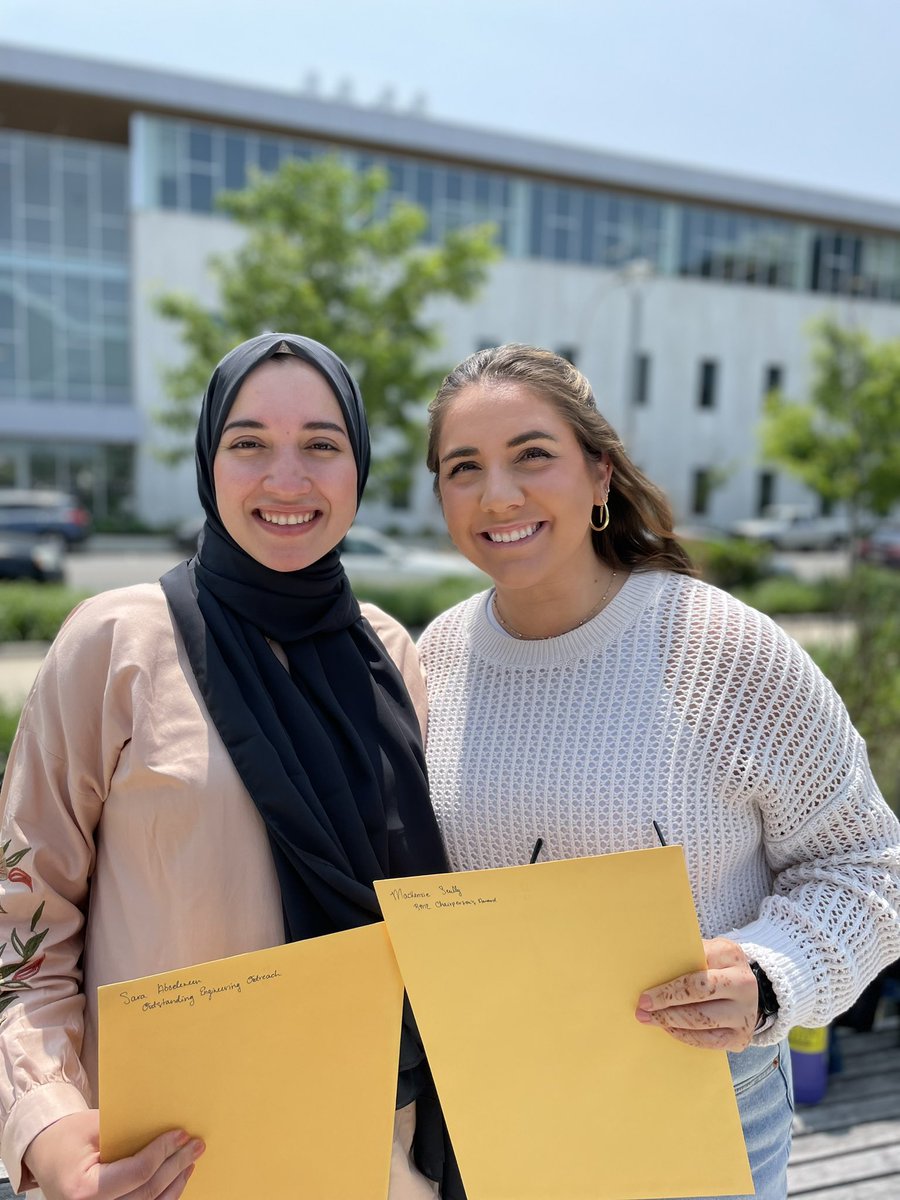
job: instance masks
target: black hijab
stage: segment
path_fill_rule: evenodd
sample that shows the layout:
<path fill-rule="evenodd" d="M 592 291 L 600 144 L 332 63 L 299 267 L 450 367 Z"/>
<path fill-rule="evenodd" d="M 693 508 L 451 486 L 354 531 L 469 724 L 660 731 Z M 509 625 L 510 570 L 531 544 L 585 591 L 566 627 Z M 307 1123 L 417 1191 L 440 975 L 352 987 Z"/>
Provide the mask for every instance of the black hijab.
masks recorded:
<path fill-rule="evenodd" d="M 221 521 L 215 496 L 213 462 L 227 416 L 244 381 L 255 368 L 278 354 L 293 354 L 322 374 L 339 402 L 357 465 L 357 505 L 368 474 L 370 455 L 368 428 L 359 388 L 341 360 L 322 344 L 294 334 L 263 334 L 236 347 L 216 367 L 204 396 L 196 439 L 197 484 L 206 519 L 197 555 L 160 580 L 210 715 L 247 790 L 265 822 L 280 884 L 287 941 L 294 941 L 380 921 L 381 915 L 372 884 L 374 879 L 447 871 L 448 867 L 430 801 L 418 720 L 400 673 L 359 608 L 335 548 L 307 568 L 281 573 L 262 565 L 236 543 Z M 445 1181 L 447 1198 L 463 1194 L 452 1186 L 458 1175 L 446 1148 L 442 1121 L 421 1044 L 407 1006 L 401 1045 L 398 1108 L 418 1098 L 421 1107 L 416 1156 L 426 1174 Z M 270 640 L 282 646 L 289 667 L 286 671 L 271 649 Z"/>

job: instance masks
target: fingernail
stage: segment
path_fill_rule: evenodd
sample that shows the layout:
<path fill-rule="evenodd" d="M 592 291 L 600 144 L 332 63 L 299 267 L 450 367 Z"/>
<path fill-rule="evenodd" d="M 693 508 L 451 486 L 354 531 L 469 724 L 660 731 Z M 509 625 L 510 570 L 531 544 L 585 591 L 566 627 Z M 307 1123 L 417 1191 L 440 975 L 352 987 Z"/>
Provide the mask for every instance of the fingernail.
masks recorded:
<path fill-rule="evenodd" d="M 205 1151 L 206 1147 L 204 1142 L 197 1138 L 191 1146 L 191 1153 L 194 1160 L 198 1159 Z"/>
<path fill-rule="evenodd" d="M 180 1148 L 186 1145 L 191 1139 L 191 1135 L 185 1131 L 180 1131 L 176 1137 L 176 1148 Z"/>
<path fill-rule="evenodd" d="M 638 1004 L 638 1008 L 645 1011 L 652 1011 L 654 1007 L 653 1002 L 650 996 L 646 994 L 642 994 L 639 998 Z"/>
<path fill-rule="evenodd" d="M 649 1012 L 642 1009 L 637 1009 L 635 1015 L 639 1023 L 652 1023 L 652 1018 Z"/>

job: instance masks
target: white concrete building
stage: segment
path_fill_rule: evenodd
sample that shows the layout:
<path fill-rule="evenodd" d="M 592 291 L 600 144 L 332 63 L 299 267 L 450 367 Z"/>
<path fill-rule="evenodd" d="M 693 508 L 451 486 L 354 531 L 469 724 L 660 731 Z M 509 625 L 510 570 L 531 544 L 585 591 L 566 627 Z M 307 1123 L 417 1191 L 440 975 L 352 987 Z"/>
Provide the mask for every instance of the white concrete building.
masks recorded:
<path fill-rule="evenodd" d="M 802 498 L 801 488 L 759 462 L 755 436 L 764 393 L 774 384 L 801 398 L 810 380 L 808 321 L 826 312 L 879 338 L 900 336 L 900 206 L 609 154 L 446 123 L 425 117 L 0 45 L 0 485 L 55 485 L 77 489 L 99 517 L 130 511 L 152 525 L 166 524 L 197 509 L 193 467 L 166 468 L 152 453 L 163 437 L 151 415 L 164 401 L 160 370 L 181 354 L 176 328 L 155 314 L 154 297 L 181 288 L 214 305 L 208 258 L 238 245 L 239 230 L 212 209 L 218 190 L 244 185 L 248 165 L 273 170 L 283 158 L 337 150 L 358 167 L 381 161 L 389 169 L 392 192 L 424 205 L 431 237 L 469 221 L 495 220 L 505 253 L 475 304 L 438 303 L 432 312 L 444 335 L 440 361 L 448 366 L 480 346 L 515 340 L 548 346 L 570 356 L 591 379 L 600 406 L 623 435 L 636 461 L 668 491 L 679 519 L 727 523 L 772 502 Z M 438 518 L 424 467 L 408 513 L 369 509 L 368 517 L 417 528 Z"/>

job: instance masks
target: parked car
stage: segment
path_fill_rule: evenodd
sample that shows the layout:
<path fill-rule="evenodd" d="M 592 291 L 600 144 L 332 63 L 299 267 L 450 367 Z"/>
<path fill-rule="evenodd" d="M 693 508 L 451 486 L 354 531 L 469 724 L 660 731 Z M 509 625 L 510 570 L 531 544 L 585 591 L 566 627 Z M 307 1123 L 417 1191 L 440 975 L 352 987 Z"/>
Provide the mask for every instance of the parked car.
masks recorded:
<path fill-rule="evenodd" d="M 859 540 L 857 546 L 857 555 L 860 560 L 869 563 L 900 568 L 900 524 L 888 523 L 878 526 L 868 535 Z"/>
<path fill-rule="evenodd" d="M 0 532 L 20 532 L 47 538 L 54 538 L 70 547 L 84 542 L 92 531 L 92 523 L 90 515 L 74 496 L 64 492 L 52 490 L 0 489 Z"/>
<path fill-rule="evenodd" d="M 789 505 L 771 505 L 764 510 L 762 516 L 735 522 L 728 529 L 733 536 L 765 543 L 780 550 L 827 550 L 840 548 L 848 542 L 850 534 L 849 524 L 843 516 L 825 516 L 817 514 L 809 507 Z"/>
<path fill-rule="evenodd" d="M 434 583 L 446 578 L 464 576 L 484 579 L 484 587 L 489 586 L 489 580 L 480 570 L 455 550 L 446 551 L 425 549 L 411 546 L 368 527 L 355 525 L 348 532 L 341 545 L 341 559 L 352 586 L 374 585 L 390 585 L 410 583 Z"/>
<path fill-rule="evenodd" d="M 18 532 L 0 532 L 0 579 L 7 580 L 25 579 L 43 583 L 64 582 L 64 550 L 60 540 L 43 538 L 33 534 Z"/>
<path fill-rule="evenodd" d="M 481 571 L 456 551 L 431 550 L 411 546 L 364 525 L 354 525 L 341 543 L 341 559 L 352 586 L 385 586 L 408 583 L 429 583 L 452 577 L 467 576 L 483 579 L 485 588 L 490 582 Z M 176 527 L 174 536 L 177 545 L 187 553 L 194 553 L 205 518 L 201 516 L 188 518 Z"/>

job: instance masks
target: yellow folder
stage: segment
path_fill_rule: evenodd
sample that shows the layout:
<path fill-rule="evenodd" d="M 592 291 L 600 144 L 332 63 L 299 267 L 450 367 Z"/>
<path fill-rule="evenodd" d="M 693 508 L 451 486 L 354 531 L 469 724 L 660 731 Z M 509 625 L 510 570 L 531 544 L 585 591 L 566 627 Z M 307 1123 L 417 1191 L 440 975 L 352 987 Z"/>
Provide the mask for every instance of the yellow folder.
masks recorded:
<path fill-rule="evenodd" d="M 184 1192 L 188 1200 L 225 1200 L 245 1194 L 270 1198 L 307 1197 L 313 1200 L 383 1200 L 387 1197 L 398 1068 L 402 986 L 383 923 L 371 926 L 99 988 L 99 1059 L 102 1156 L 105 1162 L 131 1153 L 165 1130 L 181 1127 L 206 1141 L 207 1148 Z"/>
<path fill-rule="evenodd" d="M 633 1016 L 640 991 L 706 965 L 681 847 L 675 847 L 485 871 L 381 881 L 375 887 L 430 1062 L 469 1200 L 626 1200 L 753 1193 L 753 1186 L 725 1052 L 685 1047 L 658 1028 L 641 1025 Z"/>

